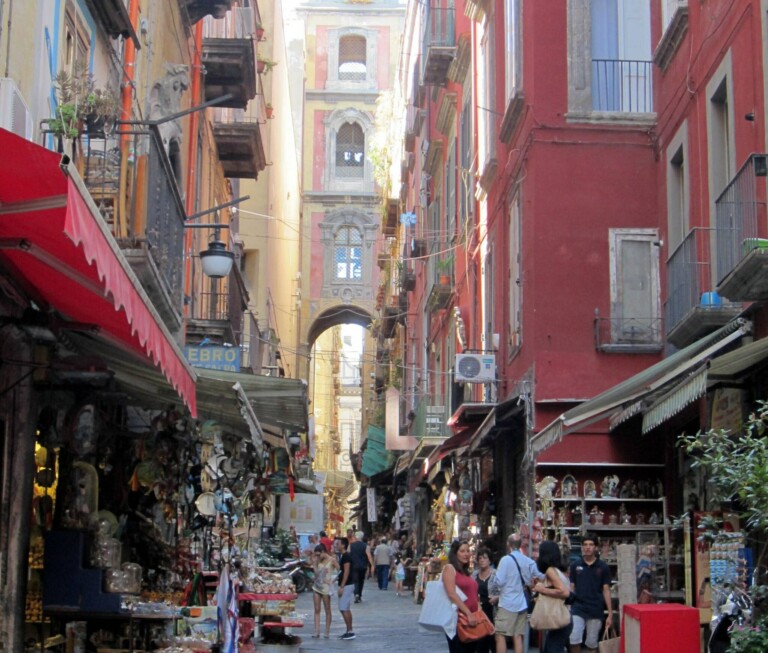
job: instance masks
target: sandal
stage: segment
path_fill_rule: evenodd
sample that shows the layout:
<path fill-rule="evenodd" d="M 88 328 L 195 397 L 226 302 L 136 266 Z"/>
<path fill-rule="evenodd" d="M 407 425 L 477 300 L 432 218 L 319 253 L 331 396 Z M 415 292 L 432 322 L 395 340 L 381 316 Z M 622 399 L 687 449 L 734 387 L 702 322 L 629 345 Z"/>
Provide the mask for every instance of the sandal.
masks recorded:
<path fill-rule="evenodd" d="M 318 638 L 321 636 L 318 634 L 312 634 L 311 638 Z"/>

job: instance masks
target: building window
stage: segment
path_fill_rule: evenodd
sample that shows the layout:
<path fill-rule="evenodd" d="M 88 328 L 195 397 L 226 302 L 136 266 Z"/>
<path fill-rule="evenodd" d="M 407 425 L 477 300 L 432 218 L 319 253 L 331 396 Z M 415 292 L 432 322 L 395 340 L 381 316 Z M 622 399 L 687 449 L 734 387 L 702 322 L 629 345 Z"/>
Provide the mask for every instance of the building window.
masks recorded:
<path fill-rule="evenodd" d="M 669 244 L 668 252 L 674 252 L 686 236 L 689 228 L 688 205 L 688 171 L 686 166 L 685 153 L 687 141 L 684 127 L 681 134 L 668 149 L 667 170 L 667 236 Z"/>
<path fill-rule="evenodd" d="M 324 183 L 325 189 L 331 191 L 374 192 L 374 185 L 372 165 L 366 156 L 366 146 L 374 128 L 371 116 L 355 108 L 346 108 L 329 113 L 324 122 L 326 133 L 326 149 Z"/>
<path fill-rule="evenodd" d="M 72 75 L 89 69 L 89 64 L 91 36 L 84 20 L 76 8 L 71 2 L 67 2 L 65 11 L 64 24 L 64 37 L 63 68 Z"/>
<path fill-rule="evenodd" d="M 446 212 L 447 234 L 449 242 L 453 242 L 456 236 L 456 167 L 455 163 L 456 157 L 456 140 L 450 140 L 448 156 L 445 173 L 446 174 L 445 181 Z"/>
<path fill-rule="evenodd" d="M 518 193 L 511 204 L 508 240 L 509 246 L 508 256 L 509 266 L 509 290 L 508 301 L 509 313 L 507 321 L 509 331 L 507 335 L 508 355 L 512 356 L 519 348 L 522 342 L 522 321 L 521 317 L 522 309 L 521 249 L 521 209 L 520 194 Z"/>
<path fill-rule="evenodd" d="M 363 36 L 355 35 L 349 35 L 339 39 L 339 58 L 338 79 L 345 81 L 364 81 L 366 78 L 366 40 Z"/>
<path fill-rule="evenodd" d="M 653 113 L 652 88 L 652 57 L 650 21 L 650 0 L 569 0 L 568 23 L 568 57 L 569 111 L 574 117 L 583 114 L 585 118 L 594 119 L 593 112 Z"/>
<path fill-rule="evenodd" d="M 362 280 L 362 249 L 363 239 L 361 233 L 356 227 L 344 226 L 338 230 L 334 239 L 334 247 L 335 265 L 334 280 L 358 281 Z"/>
<path fill-rule="evenodd" d="M 472 169 L 473 161 L 472 114 L 469 96 L 462 109 L 460 123 L 459 182 L 459 218 L 461 222 L 461 238 L 466 241 L 470 225 L 470 217 L 473 213 L 474 189 Z"/>
<path fill-rule="evenodd" d="M 481 34 L 477 49 L 478 59 L 478 93 L 483 102 L 483 106 L 491 111 L 479 111 L 477 115 L 478 125 L 478 150 L 480 166 L 480 187 L 487 191 L 495 177 L 496 167 L 496 116 L 490 112 L 496 109 L 494 80 L 495 76 L 493 15 L 490 10 L 481 28 Z"/>
<path fill-rule="evenodd" d="M 344 178 L 362 178 L 364 174 L 365 152 L 364 134 L 362 128 L 357 124 L 346 123 L 339 128 L 336 137 L 336 176 Z"/>
<path fill-rule="evenodd" d="M 651 75 L 650 4 L 636 0 L 593 0 L 591 17 L 592 53 L 592 109 L 599 111 L 622 112 L 652 112 Z"/>
<path fill-rule="evenodd" d="M 712 169 L 713 189 L 717 195 L 728 185 L 732 176 L 730 162 L 732 158 L 732 131 L 729 116 L 729 97 L 727 85 L 727 79 L 723 79 L 710 98 L 710 118 L 711 145 L 710 160 Z"/>
<path fill-rule="evenodd" d="M 522 68 L 521 25 L 521 0 L 504 0 L 505 36 L 505 97 L 507 104 L 515 97 L 522 88 Z"/>
<path fill-rule="evenodd" d="M 658 232 L 652 229 L 611 229 L 609 233 L 611 274 L 611 340 L 613 344 L 628 345 L 640 345 L 659 344 L 661 335 L 658 254 Z"/>
<path fill-rule="evenodd" d="M 377 51 L 378 31 L 351 27 L 328 30 L 328 76 L 326 82 L 326 90 L 332 90 L 357 92 L 361 89 L 373 90 L 377 88 L 376 70 L 377 66 Z"/>

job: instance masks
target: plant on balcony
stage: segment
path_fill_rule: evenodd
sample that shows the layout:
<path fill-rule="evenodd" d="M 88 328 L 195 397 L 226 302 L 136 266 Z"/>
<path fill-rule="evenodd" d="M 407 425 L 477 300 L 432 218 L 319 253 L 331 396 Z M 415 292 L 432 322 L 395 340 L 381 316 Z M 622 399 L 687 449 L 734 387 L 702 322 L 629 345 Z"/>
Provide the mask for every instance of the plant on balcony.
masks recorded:
<path fill-rule="evenodd" d="M 273 112 L 273 106 L 269 103 L 268 102 L 265 106 L 265 110 L 266 116 L 267 119 L 271 119 L 274 117 Z"/>
<path fill-rule="evenodd" d="M 46 121 L 49 129 L 55 136 L 70 139 L 76 138 L 87 128 L 90 133 L 110 131 L 119 114 L 121 106 L 119 96 L 109 89 L 96 88 L 93 77 L 84 66 L 76 66 L 73 71 L 62 70 L 58 73 L 53 82 L 58 102 L 54 116 Z"/>
<path fill-rule="evenodd" d="M 439 283 L 442 285 L 451 285 L 451 275 L 453 270 L 454 258 L 453 256 L 448 256 L 437 261 L 436 266 L 439 276 Z"/>
<path fill-rule="evenodd" d="M 398 279 L 401 289 L 407 292 L 414 290 L 416 283 L 416 275 L 414 271 L 408 269 L 405 265 L 403 261 L 398 261 L 397 265 L 398 267 Z"/>
<path fill-rule="evenodd" d="M 262 73 L 269 73 L 277 64 L 277 62 L 270 59 L 261 55 L 257 55 L 257 72 L 261 74 Z"/>

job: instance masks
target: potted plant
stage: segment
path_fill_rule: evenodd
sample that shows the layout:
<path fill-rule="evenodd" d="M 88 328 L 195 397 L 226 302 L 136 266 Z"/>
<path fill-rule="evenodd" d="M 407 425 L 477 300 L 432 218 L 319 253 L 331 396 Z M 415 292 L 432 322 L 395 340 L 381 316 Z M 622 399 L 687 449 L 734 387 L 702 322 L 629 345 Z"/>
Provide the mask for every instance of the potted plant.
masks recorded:
<path fill-rule="evenodd" d="M 453 256 L 448 256 L 437 261 L 436 266 L 439 276 L 439 284 L 448 286 L 451 285 L 451 279 L 453 268 L 453 264 L 454 260 Z"/>
<path fill-rule="evenodd" d="M 93 77 L 84 66 L 76 66 L 72 72 L 65 70 L 60 71 L 54 80 L 54 86 L 58 101 L 54 116 L 46 121 L 49 129 L 55 136 L 66 139 L 75 139 L 86 129 L 91 133 L 104 133 L 110 131 L 120 111 L 120 100 L 116 93 L 108 89 L 96 88 Z"/>
<path fill-rule="evenodd" d="M 261 74 L 262 73 L 269 73 L 278 63 L 268 58 L 261 55 L 257 55 L 257 72 Z"/>
<path fill-rule="evenodd" d="M 402 261 L 398 261 L 399 282 L 401 289 L 407 292 L 415 290 L 416 280 L 416 276 L 415 272 L 407 268 Z"/>
<path fill-rule="evenodd" d="M 256 23 L 255 30 L 255 35 L 257 40 L 259 41 L 263 40 L 264 36 L 265 29 L 261 23 Z"/>
<path fill-rule="evenodd" d="M 273 114 L 273 107 L 270 103 L 266 103 L 265 107 L 266 117 L 267 119 L 271 119 L 274 117 Z"/>

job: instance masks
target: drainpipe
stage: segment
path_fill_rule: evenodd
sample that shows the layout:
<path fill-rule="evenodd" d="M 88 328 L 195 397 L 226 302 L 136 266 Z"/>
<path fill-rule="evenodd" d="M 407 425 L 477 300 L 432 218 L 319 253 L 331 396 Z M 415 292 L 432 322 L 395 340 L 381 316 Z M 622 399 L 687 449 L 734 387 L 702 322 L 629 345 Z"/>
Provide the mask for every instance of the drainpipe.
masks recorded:
<path fill-rule="evenodd" d="M 201 164 L 197 159 L 197 137 L 200 115 L 197 111 L 190 114 L 187 167 L 186 194 L 185 202 L 187 215 L 192 215 L 195 211 L 195 187 L 197 166 Z M 194 52 L 191 79 L 191 106 L 197 106 L 200 101 L 202 62 L 203 20 L 196 22 L 194 38 Z M 194 240 L 193 230 L 185 230 L 184 239 L 184 297 L 184 315 L 189 316 L 189 306 L 185 299 L 191 296 L 192 270 L 192 260 L 191 253 Z"/>
<path fill-rule="evenodd" d="M 125 55 L 121 95 L 122 103 L 121 120 L 128 121 L 132 119 L 132 103 L 135 75 L 136 48 L 133 39 L 125 39 Z M 120 237 L 128 236 L 126 196 L 129 156 L 133 158 L 130 152 L 132 147 L 131 136 L 124 133 L 121 138 L 121 145 L 122 155 L 121 159 L 119 205 L 118 205 L 116 230 Z M 129 18 L 134 30 L 138 31 L 139 0 L 129 0 Z"/>
<path fill-rule="evenodd" d="M 6 60 L 4 75 L 7 79 L 9 75 L 9 65 L 10 55 L 11 35 L 12 17 L 13 9 L 13 0 L 9 0 L 8 11 L 7 31 Z M 3 3 L 0 1 L 0 22 L 2 18 Z M 2 28 L 0 25 L 0 37 L 2 34 Z"/>

